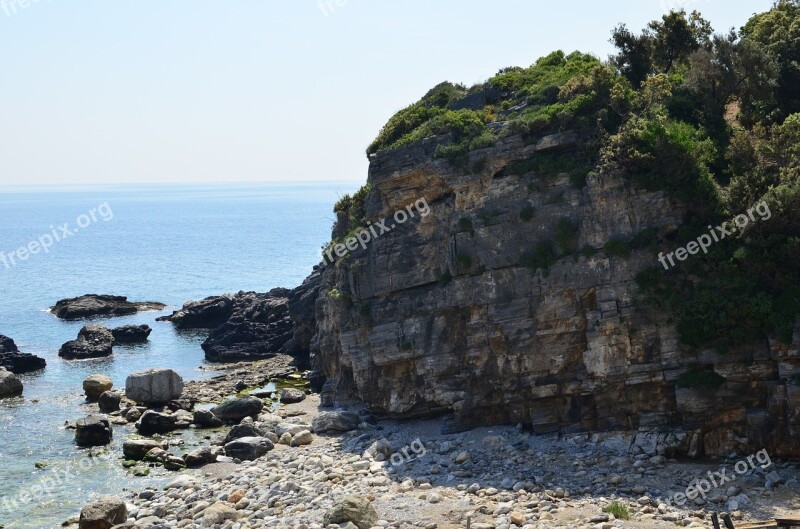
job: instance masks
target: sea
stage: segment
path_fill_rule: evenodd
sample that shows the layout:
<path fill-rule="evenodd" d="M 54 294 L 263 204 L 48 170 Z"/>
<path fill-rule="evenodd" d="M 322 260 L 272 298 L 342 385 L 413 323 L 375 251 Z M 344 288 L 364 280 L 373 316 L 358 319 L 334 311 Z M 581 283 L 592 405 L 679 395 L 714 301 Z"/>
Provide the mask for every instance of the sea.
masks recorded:
<path fill-rule="evenodd" d="M 129 185 L 47 188 L 0 187 L 0 334 L 14 338 L 20 350 L 46 358 L 46 370 L 22 376 L 24 395 L 20 398 L 0 400 L 0 529 L 55 528 L 79 512 L 82 506 L 98 496 L 161 486 L 176 475 L 162 469 L 151 469 L 148 476 L 136 476 L 122 466 L 121 446 L 126 437 L 136 433 L 132 426 L 114 426 L 114 440 L 108 449 L 80 449 L 74 445 L 74 431 L 64 427 L 91 412 L 82 393 L 82 381 L 91 374 L 107 374 L 120 389 L 129 374 L 152 367 L 174 368 L 185 380 L 198 380 L 220 374 L 207 368 L 200 345 L 208 333 L 177 331 L 171 324 L 155 322 L 157 317 L 178 309 L 184 302 L 218 294 L 297 286 L 322 259 L 321 248 L 330 238 L 335 200 L 358 189 L 358 182 L 326 183 L 212 184 L 176 185 Z M 154 329 L 146 345 L 116 346 L 112 358 L 83 361 L 65 361 L 57 356 L 62 343 L 74 339 L 85 322 L 61 321 L 47 311 L 57 300 L 90 293 L 122 295 L 134 301 L 156 301 L 168 304 L 167 310 L 99 321 L 108 326 L 146 323 Z M 196 440 L 191 430 L 172 440 L 189 448 Z"/>

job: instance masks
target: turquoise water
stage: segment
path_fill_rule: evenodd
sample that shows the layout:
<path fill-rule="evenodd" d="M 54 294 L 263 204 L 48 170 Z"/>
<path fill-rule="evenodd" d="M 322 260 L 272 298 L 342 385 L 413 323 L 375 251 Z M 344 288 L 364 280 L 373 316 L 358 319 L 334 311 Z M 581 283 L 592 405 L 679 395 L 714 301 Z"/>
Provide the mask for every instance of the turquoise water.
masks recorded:
<path fill-rule="evenodd" d="M 86 414 L 81 385 L 86 376 L 96 373 L 108 374 L 119 388 L 128 374 L 150 367 L 172 367 L 186 379 L 199 379 L 216 374 L 198 369 L 204 362 L 201 346 L 205 332 L 177 332 L 170 324 L 154 322 L 156 317 L 180 306 L 184 301 L 239 290 L 266 291 L 276 286 L 297 286 L 320 260 L 320 248 L 329 238 L 333 220 L 332 205 L 343 193 L 354 191 L 358 184 L 335 184 L 208 185 L 184 186 L 124 186 L 67 189 L 41 192 L 0 188 L 0 251 L 6 254 L 6 265 L 0 259 L 0 333 L 14 338 L 21 350 L 44 357 L 49 364 L 43 372 L 22 376 L 25 387 L 24 398 L 0 401 L 0 526 L 10 529 L 57 527 L 96 494 L 118 493 L 127 488 L 137 489 L 169 479 L 169 473 L 155 472 L 146 478 L 135 478 L 122 469 L 116 456 L 130 427 L 116 426 L 111 458 L 93 458 L 73 445 L 73 431 L 62 428 L 66 420 L 72 422 Z M 75 338 L 83 322 L 61 322 L 45 310 L 57 300 L 87 293 L 123 294 L 134 300 L 167 302 L 168 310 L 102 321 L 110 326 L 144 322 L 154 328 L 147 345 L 115 348 L 113 358 L 69 363 L 56 356 L 61 343 Z M 61 234 L 63 223 L 72 234 L 42 251 L 11 263 L 7 256 L 33 241 L 50 243 L 44 235 Z M 35 469 L 36 462 L 47 463 L 44 469 Z"/>

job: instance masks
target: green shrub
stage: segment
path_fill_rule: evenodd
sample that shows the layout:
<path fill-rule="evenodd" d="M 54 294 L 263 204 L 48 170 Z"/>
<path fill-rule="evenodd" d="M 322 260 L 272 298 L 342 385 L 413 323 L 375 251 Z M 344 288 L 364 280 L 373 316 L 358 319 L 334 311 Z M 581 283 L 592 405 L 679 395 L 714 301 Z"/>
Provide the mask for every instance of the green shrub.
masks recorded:
<path fill-rule="evenodd" d="M 603 508 L 603 512 L 611 514 L 617 519 L 626 520 L 630 519 L 630 514 L 627 506 L 623 503 L 614 499 L 607 507 Z"/>
<path fill-rule="evenodd" d="M 544 276 L 548 277 L 550 268 L 557 260 L 557 256 L 552 241 L 543 241 L 536 244 L 532 251 L 522 255 L 520 264 L 535 272 L 541 269 Z"/>
<path fill-rule="evenodd" d="M 723 385 L 726 381 L 725 378 L 713 371 L 702 371 L 692 370 L 683 374 L 678 380 L 676 385 L 680 388 L 701 388 L 716 389 Z"/>
<path fill-rule="evenodd" d="M 468 254 L 458 254 L 457 259 L 461 269 L 466 270 L 470 269 L 472 266 L 472 257 Z"/>
<path fill-rule="evenodd" d="M 577 251 L 578 237 L 577 231 L 572 221 L 567 218 L 561 218 L 557 224 L 556 229 L 556 241 L 563 254 L 567 254 Z"/>
<path fill-rule="evenodd" d="M 535 212 L 535 208 L 530 205 L 526 205 L 521 209 L 520 213 L 520 217 L 522 221 L 528 222 L 532 220 L 534 216 Z"/>
<path fill-rule="evenodd" d="M 449 269 L 446 269 L 440 276 L 437 282 L 440 287 L 444 287 L 448 285 L 452 281 L 453 277 Z"/>
<path fill-rule="evenodd" d="M 467 217 L 463 217 L 461 218 L 460 218 L 458 223 L 459 229 L 460 231 L 464 231 L 464 232 L 468 231 L 472 232 L 473 230 L 473 224 L 471 219 Z"/>
<path fill-rule="evenodd" d="M 606 243 L 604 250 L 609 256 L 623 258 L 629 258 L 631 253 L 631 248 L 629 243 L 621 239 L 612 239 Z"/>

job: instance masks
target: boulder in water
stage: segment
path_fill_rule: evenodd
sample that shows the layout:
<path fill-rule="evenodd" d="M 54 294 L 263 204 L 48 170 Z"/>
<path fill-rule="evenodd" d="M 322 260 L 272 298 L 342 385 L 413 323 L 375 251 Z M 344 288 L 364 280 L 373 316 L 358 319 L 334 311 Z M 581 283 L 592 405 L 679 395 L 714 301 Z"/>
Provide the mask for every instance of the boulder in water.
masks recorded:
<path fill-rule="evenodd" d="M 19 397 L 23 392 L 23 385 L 17 376 L 0 366 L 0 398 Z"/>
<path fill-rule="evenodd" d="M 60 357 L 70 360 L 75 360 L 106 357 L 112 355 L 114 339 L 112 333 L 107 327 L 97 324 L 89 324 L 82 328 L 76 340 L 71 341 L 64 343 L 59 351 Z"/>
<path fill-rule="evenodd" d="M 134 314 L 141 311 L 162 310 L 167 306 L 163 303 L 153 302 L 129 302 L 127 297 L 121 296 L 88 294 L 79 297 L 64 299 L 58 302 L 49 310 L 59 318 L 69 320 L 81 319 L 99 316 L 113 317 Z"/>
<path fill-rule="evenodd" d="M 112 380 L 107 376 L 98 374 L 94 374 L 86 378 L 83 382 L 83 389 L 86 396 L 89 401 L 97 401 L 103 393 L 111 390 L 113 386 Z"/>
<path fill-rule="evenodd" d="M 152 330 L 148 325 L 142 324 L 144 325 L 128 325 L 115 328 L 111 330 L 115 344 L 125 344 L 142 343 L 147 342 L 148 338 L 152 331 Z"/>
<path fill-rule="evenodd" d="M 136 373 L 127 377 L 125 393 L 128 398 L 138 403 L 149 404 L 163 404 L 178 399 L 183 391 L 183 380 L 176 372 L 170 369 L 152 369 Z"/>
<path fill-rule="evenodd" d="M 110 424 L 107 418 L 97 415 L 91 415 L 77 421 L 76 425 L 75 440 L 77 445 L 83 447 L 103 446 L 110 443 L 113 436 L 113 432 Z"/>

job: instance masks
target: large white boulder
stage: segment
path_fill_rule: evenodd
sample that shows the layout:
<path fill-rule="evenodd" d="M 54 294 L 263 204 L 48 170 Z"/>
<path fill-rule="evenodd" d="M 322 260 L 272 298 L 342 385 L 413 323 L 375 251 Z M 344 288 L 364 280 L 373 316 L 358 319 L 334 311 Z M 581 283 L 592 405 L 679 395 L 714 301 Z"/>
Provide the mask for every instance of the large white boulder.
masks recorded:
<path fill-rule="evenodd" d="M 139 403 L 148 404 L 165 403 L 179 398 L 183 390 L 183 380 L 176 372 L 170 369 L 152 369 L 136 373 L 127 377 L 125 393 L 128 398 Z"/>

